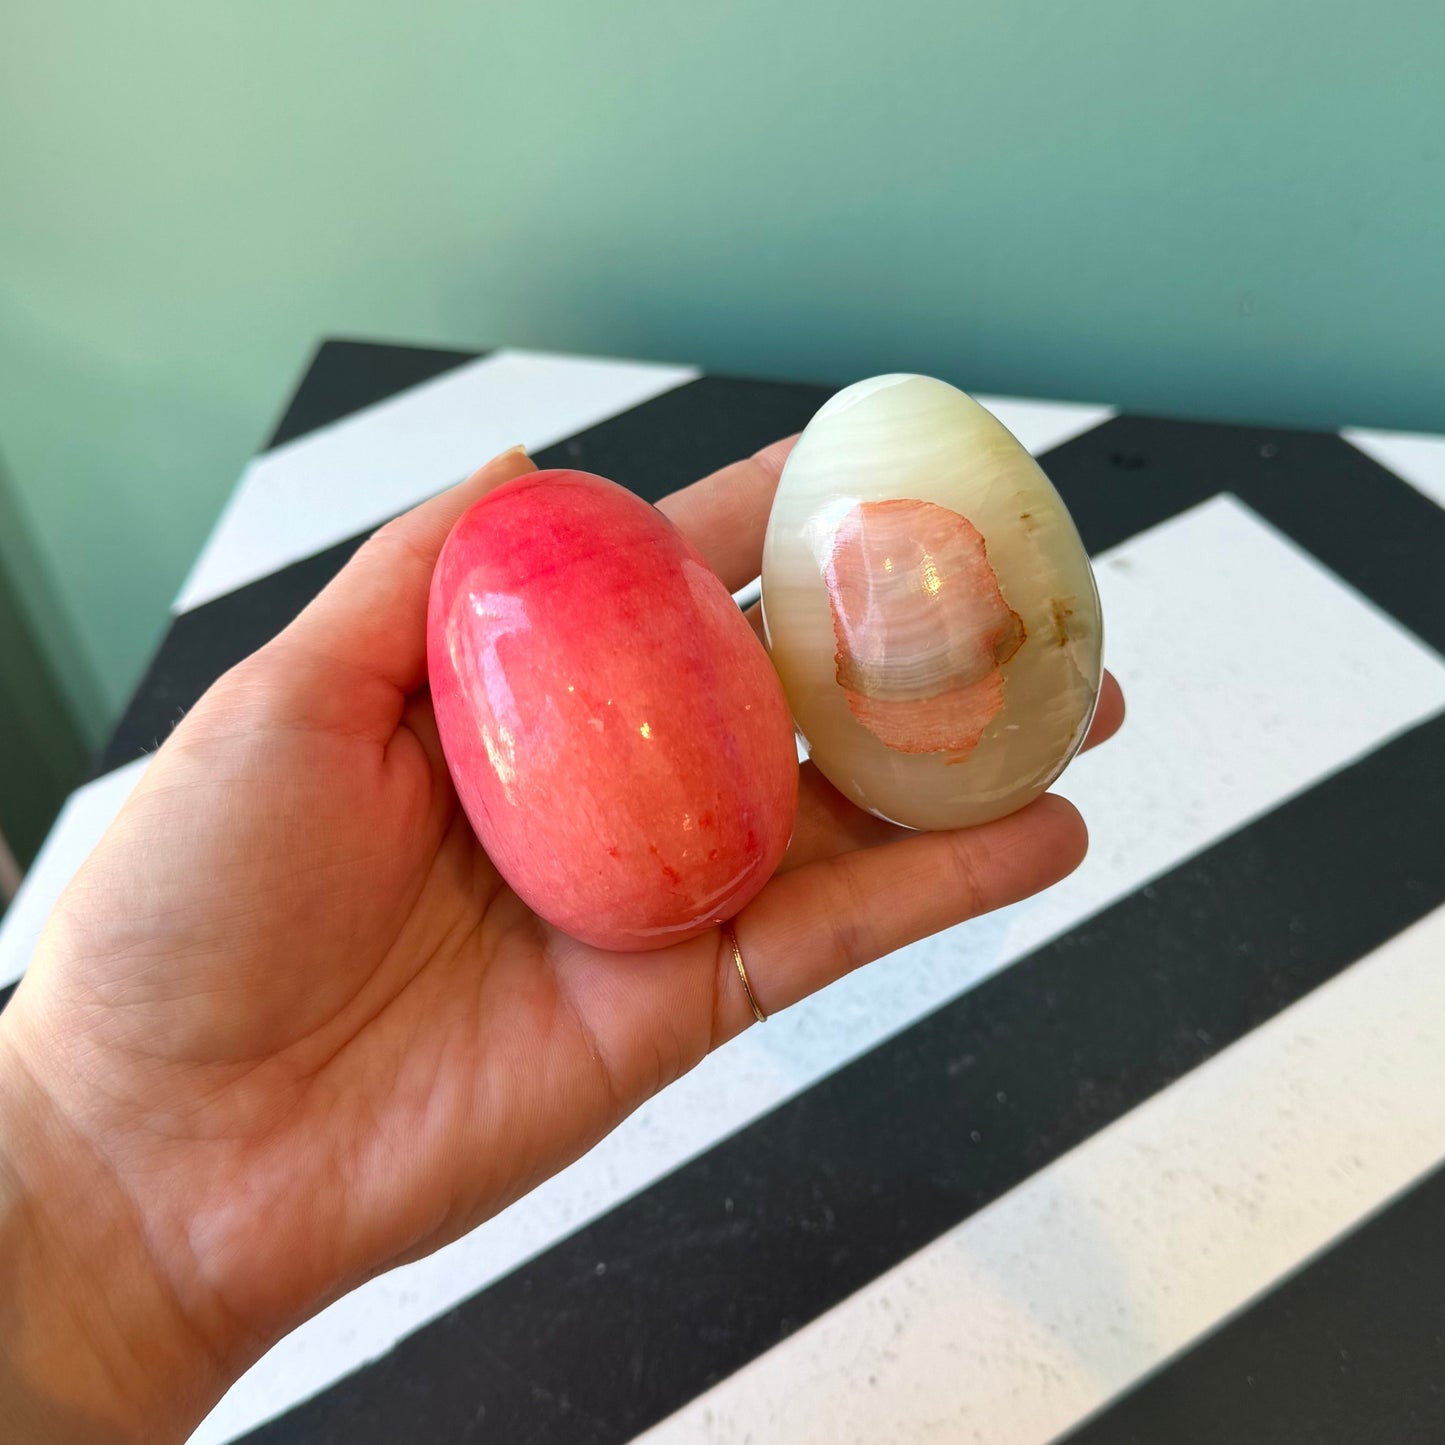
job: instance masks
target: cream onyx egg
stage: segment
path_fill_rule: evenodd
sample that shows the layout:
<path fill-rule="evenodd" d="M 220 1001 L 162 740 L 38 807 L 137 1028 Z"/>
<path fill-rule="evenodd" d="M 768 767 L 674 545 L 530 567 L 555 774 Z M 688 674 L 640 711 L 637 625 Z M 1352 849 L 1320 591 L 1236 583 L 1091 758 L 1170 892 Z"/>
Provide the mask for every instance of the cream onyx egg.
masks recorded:
<path fill-rule="evenodd" d="M 858 807 L 917 830 L 951 828 L 986 822 L 1023 807 L 1056 779 L 1085 739 L 1102 676 L 1102 617 L 1092 571 L 1080 537 L 1059 494 L 1030 454 L 991 413 L 963 392 L 934 378 L 901 374 L 872 378 L 843 389 L 818 411 L 791 452 L 777 487 L 762 558 L 762 612 L 767 643 L 800 735 L 821 772 Z"/>

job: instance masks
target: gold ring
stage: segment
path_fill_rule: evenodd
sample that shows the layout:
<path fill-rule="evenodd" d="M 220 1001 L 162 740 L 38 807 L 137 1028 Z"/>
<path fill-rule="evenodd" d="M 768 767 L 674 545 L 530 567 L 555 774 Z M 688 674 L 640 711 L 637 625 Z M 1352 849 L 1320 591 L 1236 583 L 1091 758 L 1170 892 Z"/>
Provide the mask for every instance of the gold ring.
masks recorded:
<path fill-rule="evenodd" d="M 767 1021 L 768 1015 L 761 1009 L 751 987 L 734 927 L 730 921 L 722 925 L 723 932 L 730 944 L 736 969 L 756 1021 L 760 1023 Z"/>

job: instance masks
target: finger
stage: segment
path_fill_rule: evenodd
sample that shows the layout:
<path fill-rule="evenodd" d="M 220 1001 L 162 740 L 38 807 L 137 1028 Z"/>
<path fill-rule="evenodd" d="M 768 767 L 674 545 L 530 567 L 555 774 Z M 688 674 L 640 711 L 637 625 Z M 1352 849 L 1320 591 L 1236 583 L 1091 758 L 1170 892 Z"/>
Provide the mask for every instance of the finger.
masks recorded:
<path fill-rule="evenodd" d="M 1047 794 L 1020 812 L 974 829 L 916 835 L 811 864 L 776 878 L 733 923 L 753 994 L 766 1014 L 781 1010 L 866 963 L 958 923 L 1028 897 L 1067 876 L 1084 858 L 1088 836 L 1080 814 L 1062 798 Z M 728 941 L 719 939 L 714 1046 L 753 1022 L 751 1007 L 737 976 Z"/>
<path fill-rule="evenodd" d="M 330 669 L 337 666 L 366 675 L 405 695 L 426 680 L 426 618 L 431 577 L 438 555 L 454 523 L 467 508 L 503 482 L 536 469 L 520 446 L 498 456 L 460 483 L 381 527 L 277 640 L 283 647 L 295 647 L 324 659 L 328 666 L 317 670 L 317 681 L 324 686 Z"/>
<path fill-rule="evenodd" d="M 1126 709 L 1124 697 L 1117 679 L 1106 670 L 1103 675 L 1098 702 L 1089 731 L 1080 751 L 1086 751 L 1108 740 L 1118 732 L 1124 721 Z"/>
<path fill-rule="evenodd" d="M 759 576 L 763 541 L 774 493 L 786 459 L 796 440 L 794 436 L 769 445 L 750 458 L 730 465 L 662 500 L 658 508 L 678 526 L 733 592 Z"/>
<path fill-rule="evenodd" d="M 819 860 L 845 853 L 915 836 L 913 831 L 887 822 L 857 807 L 827 780 L 812 761 L 801 764 L 799 771 L 799 800 L 794 833 L 778 871 L 785 873 Z"/>

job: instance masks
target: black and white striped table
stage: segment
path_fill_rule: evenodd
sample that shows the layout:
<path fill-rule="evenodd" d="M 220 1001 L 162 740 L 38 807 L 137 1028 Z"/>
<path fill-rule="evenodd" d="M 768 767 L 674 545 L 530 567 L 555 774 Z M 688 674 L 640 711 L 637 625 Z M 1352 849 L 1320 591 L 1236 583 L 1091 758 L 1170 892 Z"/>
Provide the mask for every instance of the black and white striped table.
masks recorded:
<path fill-rule="evenodd" d="M 1047 466 L 1095 557 L 1109 625 L 1108 659 L 1130 698 L 1126 733 L 1073 765 L 1062 784 L 1092 824 L 1087 865 L 1047 895 L 898 953 L 739 1039 L 644 1109 L 584 1159 L 472 1235 L 341 1300 L 283 1342 L 242 1379 L 194 1436 L 197 1445 L 379 1445 L 395 1441 L 803 1445 L 904 1442 L 1376 1445 L 1445 1439 L 1445 437 L 1207 425 L 1118 415 L 1108 408 L 984 398 Z M 280 629 L 376 525 L 518 440 L 544 465 L 574 465 L 612 476 L 651 498 L 803 425 L 827 389 L 703 376 L 693 369 L 500 350 L 486 356 L 331 342 L 316 355 L 270 447 L 249 466 L 177 601 L 171 629 L 90 780 L 71 797 L 0 933 L 0 985 L 20 976 L 50 903 L 113 815 L 175 719 L 221 671 Z"/>

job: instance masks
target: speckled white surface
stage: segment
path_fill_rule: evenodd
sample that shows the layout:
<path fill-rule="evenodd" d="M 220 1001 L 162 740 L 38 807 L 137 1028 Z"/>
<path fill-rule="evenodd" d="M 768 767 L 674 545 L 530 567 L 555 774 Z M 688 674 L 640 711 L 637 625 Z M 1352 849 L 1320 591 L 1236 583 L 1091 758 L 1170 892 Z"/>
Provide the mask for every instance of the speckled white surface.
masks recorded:
<path fill-rule="evenodd" d="M 1409 482 L 1439 505 L 1445 508 L 1445 436 L 1390 432 L 1361 429 L 1345 429 L 1340 433 L 1343 438 L 1393 473 Z"/>
<path fill-rule="evenodd" d="M 859 1292 L 640 1438 L 647 1445 L 960 1445 L 1042 1445 L 1092 1413 L 1445 1159 L 1445 913 L 1444 909 L 1427 918 Z"/>
<path fill-rule="evenodd" d="M 408 1333 L 685 1160 L 968 987 L 1445 705 L 1445 663 L 1232 498 L 1219 497 L 1132 540 L 1101 559 L 1097 572 L 1106 614 L 1108 660 L 1129 694 L 1130 722 L 1114 744 L 1076 760 L 1059 788 L 1082 807 L 1091 825 L 1093 850 L 1081 870 L 1049 894 L 897 953 L 740 1038 L 646 1107 L 577 1164 L 486 1225 L 439 1253 L 372 1282 L 329 1308 L 278 1345 L 234 1387 L 192 1439 L 199 1445 L 217 1445 L 282 1411 L 382 1352 Z M 1260 618 L 1307 617 L 1286 648 L 1272 646 Z"/>

